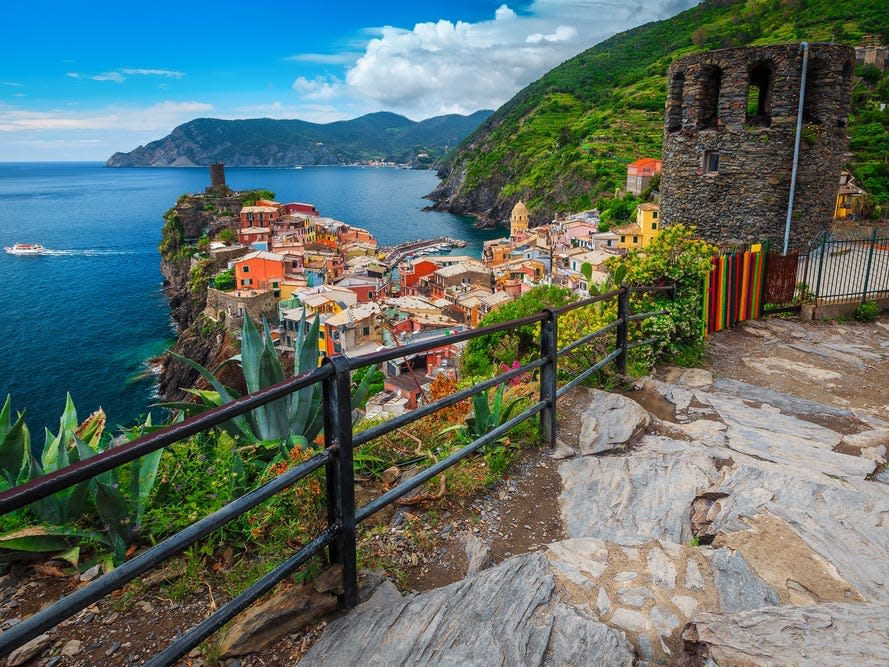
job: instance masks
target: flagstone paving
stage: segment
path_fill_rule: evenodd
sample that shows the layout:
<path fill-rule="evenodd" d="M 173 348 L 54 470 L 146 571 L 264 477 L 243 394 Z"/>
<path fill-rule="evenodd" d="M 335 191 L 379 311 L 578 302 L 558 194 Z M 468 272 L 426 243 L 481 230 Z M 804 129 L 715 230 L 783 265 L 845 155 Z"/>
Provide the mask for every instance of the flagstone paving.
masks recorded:
<path fill-rule="evenodd" d="M 768 320 L 748 323 L 714 338 L 709 369 L 663 369 L 638 385 L 671 408 L 650 415 L 634 402 L 588 390 L 575 403 L 583 426 L 577 442 L 561 441 L 554 463 L 563 482 L 557 505 L 568 537 L 533 553 L 514 556 L 444 588 L 405 596 L 384 584 L 369 601 L 331 624 L 305 658 L 306 664 L 562 665 L 711 664 L 851 665 L 889 663 L 889 474 L 885 471 L 889 443 L 889 324 L 865 326 Z"/>

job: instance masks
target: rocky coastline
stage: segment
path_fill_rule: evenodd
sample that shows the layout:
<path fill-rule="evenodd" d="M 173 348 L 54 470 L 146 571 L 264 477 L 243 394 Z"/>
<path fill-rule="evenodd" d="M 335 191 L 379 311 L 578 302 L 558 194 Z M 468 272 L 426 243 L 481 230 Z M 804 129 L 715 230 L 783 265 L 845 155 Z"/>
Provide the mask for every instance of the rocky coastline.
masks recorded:
<path fill-rule="evenodd" d="M 226 328 L 203 315 L 207 294 L 206 283 L 192 280 L 192 271 L 195 265 L 191 246 L 188 242 L 198 239 L 206 230 L 215 233 L 224 228 L 236 228 L 241 202 L 236 196 L 221 196 L 215 199 L 215 210 L 206 210 L 203 199 L 193 195 L 183 195 L 165 216 L 164 238 L 162 242 L 161 267 L 164 289 L 176 327 L 177 339 L 171 350 L 175 354 L 192 360 L 208 368 L 214 368 L 238 352 L 236 344 Z M 198 379 L 198 372 L 169 354 L 163 354 L 160 360 L 158 378 L 158 395 L 164 401 L 178 401 L 188 397 L 185 388 L 192 387 Z"/>

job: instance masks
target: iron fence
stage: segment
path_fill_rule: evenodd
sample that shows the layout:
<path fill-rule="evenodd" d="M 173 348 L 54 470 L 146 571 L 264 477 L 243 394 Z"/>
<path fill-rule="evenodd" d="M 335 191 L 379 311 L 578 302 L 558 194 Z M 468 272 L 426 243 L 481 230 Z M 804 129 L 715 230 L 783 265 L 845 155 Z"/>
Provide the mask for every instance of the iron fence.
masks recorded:
<path fill-rule="evenodd" d="M 3 656 L 129 582 L 322 467 L 326 468 L 327 527 L 291 556 L 157 654 L 146 664 L 156 667 L 173 664 L 302 565 L 327 547 L 330 562 L 342 566 L 342 608 L 351 609 L 358 601 L 356 525 L 498 438 L 520 423 L 540 413 L 540 436 L 548 444 L 555 444 L 557 399 L 613 361 L 619 373 L 626 373 L 627 352 L 637 347 L 653 343 L 655 339 L 630 341 L 628 323 L 667 313 L 663 310 L 631 314 L 629 296 L 634 293 L 665 292 L 674 297 L 674 287 L 621 287 L 608 293 L 504 323 L 356 357 L 336 356 L 325 359 L 320 367 L 69 466 L 0 494 L 0 515 L 6 514 L 157 450 L 220 425 L 237 416 L 319 382 L 323 383 L 324 447 L 320 453 L 235 500 L 0 634 L 0 656 Z M 351 372 L 420 353 L 434 348 L 540 322 L 539 358 L 359 433 L 353 434 L 351 408 Z M 511 419 L 361 507 L 355 508 L 353 448 L 518 376 L 539 369 L 539 400 Z M 567 312 L 617 298 L 617 317 L 613 322 L 559 349 L 557 345 L 558 317 Z M 615 349 L 562 386 L 557 386 L 558 358 L 614 331 Z"/>
<path fill-rule="evenodd" d="M 824 236 L 818 238 L 807 254 L 800 257 L 796 282 L 803 284 L 800 297 L 817 305 L 889 298 L 889 238 L 878 238 L 876 228 L 869 239 L 837 240 Z"/>

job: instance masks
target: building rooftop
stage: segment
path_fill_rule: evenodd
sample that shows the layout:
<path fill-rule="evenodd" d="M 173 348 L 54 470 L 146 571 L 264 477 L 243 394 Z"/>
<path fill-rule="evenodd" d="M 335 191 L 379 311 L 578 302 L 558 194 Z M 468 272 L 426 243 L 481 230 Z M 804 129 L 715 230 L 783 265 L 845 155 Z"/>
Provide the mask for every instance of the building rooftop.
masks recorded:
<path fill-rule="evenodd" d="M 241 213 L 273 213 L 278 211 L 277 207 L 269 206 L 245 206 L 241 208 Z"/>
<path fill-rule="evenodd" d="M 337 327 L 351 325 L 357 322 L 363 321 L 380 313 L 382 308 L 377 304 L 372 302 L 357 305 L 347 308 L 336 314 L 331 316 L 326 320 L 326 324 Z"/>
<path fill-rule="evenodd" d="M 239 263 L 254 259 L 260 259 L 278 262 L 283 262 L 284 258 L 283 255 L 266 251 L 254 251 L 245 255 L 238 260 Z"/>

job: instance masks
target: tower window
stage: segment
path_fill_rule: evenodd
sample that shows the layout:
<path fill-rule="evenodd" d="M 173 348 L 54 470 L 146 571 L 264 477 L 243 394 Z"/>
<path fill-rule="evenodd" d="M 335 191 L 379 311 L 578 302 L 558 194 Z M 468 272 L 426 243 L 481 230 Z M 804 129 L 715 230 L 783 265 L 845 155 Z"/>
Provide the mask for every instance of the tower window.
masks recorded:
<path fill-rule="evenodd" d="M 702 68 L 699 92 L 698 129 L 714 129 L 718 126 L 719 112 L 719 103 L 722 75 L 722 71 L 717 65 L 708 65 Z"/>
<path fill-rule="evenodd" d="M 707 151 L 704 153 L 703 170 L 704 174 L 713 173 L 718 173 L 719 169 L 720 155 L 718 151 Z"/>
<path fill-rule="evenodd" d="M 682 126 L 682 107 L 684 90 L 685 76 L 681 71 L 675 74 L 670 83 L 669 98 L 669 105 L 667 113 L 667 131 L 672 132 L 680 130 Z"/>
<path fill-rule="evenodd" d="M 747 95 L 746 123 L 767 128 L 771 122 L 770 110 L 771 100 L 771 90 L 773 78 L 773 69 L 770 62 L 762 62 L 753 66 L 749 72 Z"/>

